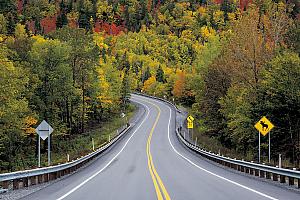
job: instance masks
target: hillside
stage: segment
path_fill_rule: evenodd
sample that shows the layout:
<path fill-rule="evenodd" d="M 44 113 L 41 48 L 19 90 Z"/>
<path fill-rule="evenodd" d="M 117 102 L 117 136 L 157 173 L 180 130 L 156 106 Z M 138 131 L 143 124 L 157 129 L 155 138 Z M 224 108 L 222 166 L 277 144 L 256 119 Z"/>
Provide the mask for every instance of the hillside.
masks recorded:
<path fill-rule="evenodd" d="M 1 65 L 0 78 L 0 170 L 9 171 L 35 166 L 34 157 L 37 139 L 34 129 L 41 120 L 46 119 L 57 130 L 53 136 L 53 142 L 67 141 L 83 135 L 97 124 L 108 121 L 128 107 L 127 101 L 130 91 L 140 91 L 153 95 L 168 98 L 189 108 L 196 119 L 197 132 L 218 141 L 222 145 L 250 159 L 256 159 L 256 153 L 258 136 L 253 126 L 261 116 L 266 116 L 277 126 L 272 133 L 272 160 L 276 160 L 279 153 L 283 154 L 285 159 L 293 165 L 299 165 L 300 155 L 300 81 L 300 70 L 299 5 L 298 1 L 284 1 L 258 0 L 254 2 L 226 0 L 217 2 L 188 0 L 184 1 L 109 0 L 105 1 L 89 0 L 65 1 L 31 0 L 25 1 L 3 0 L 0 5 L 0 61 Z M 267 150 L 267 139 L 263 138 L 263 153 Z M 63 151 L 59 143 L 54 149 Z"/>

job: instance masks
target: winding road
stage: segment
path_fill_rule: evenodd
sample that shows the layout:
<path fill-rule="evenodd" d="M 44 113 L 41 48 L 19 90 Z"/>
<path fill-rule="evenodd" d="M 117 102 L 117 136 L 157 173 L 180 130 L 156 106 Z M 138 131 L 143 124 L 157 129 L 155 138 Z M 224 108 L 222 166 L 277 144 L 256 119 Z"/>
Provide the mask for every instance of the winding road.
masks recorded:
<path fill-rule="evenodd" d="M 139 113 L 136 119 L 134 128 L 118 142 L 93 162 L 72 175 L 56 181 L 44 188 L 27 196 L 22 199 L 35 200 L 120 200 L 167 200 L 171 199 L 180 200 L 239 200 L 282 199 L 286 200 L 291 199 L 300 200 L 300 193 L 266 181 L 263 181 L 256 177 L 251 178 L 238 172 L 232 171 L 206 160 L 185 148 L 178 140 L 175 134 L 175 111 L 167 104 L 160 101 L 137 95 L 132 95 L 131 100 L 140 105 Z"/>

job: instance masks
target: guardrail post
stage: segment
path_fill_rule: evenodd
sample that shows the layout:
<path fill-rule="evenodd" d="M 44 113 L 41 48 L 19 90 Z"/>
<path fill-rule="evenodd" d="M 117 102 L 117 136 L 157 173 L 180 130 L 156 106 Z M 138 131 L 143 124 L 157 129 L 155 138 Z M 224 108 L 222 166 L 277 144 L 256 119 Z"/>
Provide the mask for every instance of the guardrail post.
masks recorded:
<path fill-rule="evenodd" d="M 254 174 L 255 176 L 259 176 L 259 170 L 255 169 L 254 170 L 255 173 Z"/>
<path fill-rule="evenodd" d="M 286 182 L 285 178 L 287 178 L 283 175 L 280 175 L 280 183 L 286 183 Z"/>
<path fill-rule="evenodd" d="M 5 189 L 9 189 L 9 187 L 10 181 L 2 181 L 4 182 L 0 182 L 0 186 L 3 186 L 1 187 Z"/>
<path fill-rule="evenodd" d="M 13 188 L 14 190 L 19 188 L 19 180 L 18 179 L 14 179 L 13 182 Z"/>
<path fill-rule="evenodd" d="M 250 168 L 250 175 L 251 175 L 255 174 L 253 172 L 253 170 L 254 169 Z"/>
<path fill-rule="evenodd" d="M 278 175 L 274 173 L 272 174 L 273 180 L 274 181 L 278 181 Z"/>
<path fill-rule="evenodd" d="M 41 183 L 43 183 L 43 175 L 38 175 L 38 181 L 39 185 Z"/>
<path fill-rule="evenodd" d="M 291 186 L 294 185 L 294 178 L 292 177 L 288 177 L 289 181 L 289 185 Z"/>
<path fill-rule="evenodd" d="M 36 185 L 37 183 L 37 176 L 31 176 L 30 178 L 29 176 L 30 184 L 31 185 Z"/>
<path fill-rule="evenodd" d="M 248 175 L 249 173 L 249 169 L 250 168 L 246 167 L 246 171 L 245 171 Z"/>
<path fill-rule="evenodd" d="M 23 185 L 23 187 L 28 187 L 29 183 L 28 185 L 28 177 L 26 177 L 22 179 Z"/>
<path fill-rule="evenodd" d="M 61 176 L 62 171 L 57 171 L 56 176 L 58 178 L 62 177 Z"/>
<path fill-rule="evenodd" d="M 260 178 L 265 178 L 265 171 L 260 170 Z"/>
<path fill-rule="evenodd" d="M 266 179 L 271 179 L 271 173 L 270 172 L 266 172 Z"/>
<path fill-rule="evenodd" d="M 49 180 L 49 174 L 44 174 L 43 176 L 43 180 L 44 182 L 48 182 Z"/>
<path fill-rule="evenodd" d="M 57 177 L 55 177 L 55 173 L 50 173 L 49 176 L 49 181 L 53 180 Z"/>

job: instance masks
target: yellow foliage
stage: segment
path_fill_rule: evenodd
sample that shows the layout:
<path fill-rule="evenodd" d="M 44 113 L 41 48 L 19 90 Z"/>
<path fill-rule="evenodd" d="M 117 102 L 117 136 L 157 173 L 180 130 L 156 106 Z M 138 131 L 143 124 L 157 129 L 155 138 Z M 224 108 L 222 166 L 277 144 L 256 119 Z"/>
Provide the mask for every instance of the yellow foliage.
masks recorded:
<path fill-rule="evenodd" d="M 105 41 L 105 37 L 101 34 L 94 34 L 93 37 L 93 39 L 97 46 L 98 46 L 102 49 L 107 49 L 109 48 L 107 44 L 105 44 L 104 39 Z"/>
<path fill-rule="evenodd" d="M 37 125 L 35 124 L 39 121 L 38 120 L 31 116 L 27 116 L 24 121 L 25 121 L 25 128 L 23 128 L 24 132 L 28 135 L 31 135 L 35 133 L 35 129 L 31 126 Z"/>
<path fill-rule="evenodd" d="M 15 28 L 15 34 L 16 38 L 25 38 L 27 36 L 25 28 L 25 25 L 20 24 L 18 23 Z"/>
<path fill-rule="evenodd" d="M 46 40 L 43 36 L 39 35 L 33 35 L 32 38 L 38 43 L 42 43 L 46 42 Z"/>
<path fill-rule="evenodd" d="M 144 86 L 143 86 L 142 90 L 148 93 L 152 94 L 156 91 L 154 91 L 156 83 L 156 79 L 155 76 L 151 76 L 149 79 L 144 82 Z"/>
<path fill-rule="evenodd" d="M 205 40 L 207 40 L 211 37 L 216 35 L 216 31 L 212 28 L 211 27 L 203 26 L 200 30 L 202 38 Z"/>
<path fill-rule="evenodd" d="M 229 21 L 235 21 L 236 19 L 236 14 L 234 13 L 228 13 L 228 17 Z"/>
<path fill-rule="evenodd" d="M 106 79 L 105 73 L 103 69 L 102 68 L 98 68 L 97 70 L 99 79 L 99 86 L 101 91 L 101 95 L 98 96 L 98 99 L 102 102 L 100 103 L 108 104 L 112 104 L 113 102 L 108 93 L 110 89 L 110 85 L 108 81 Z"/>
<path fill-rule="evenodd" d="M 166 16 L 160 13 L 158 13 L 158 18 L 160 23 L 164 23 L 166 20 Z"/>
<path fill-rule="evenodd" d="M 216 10 L 218 11 L 214 12 L 214 15 L 213 15 L 215 22 L 219 25 L 223 25 L 224 23 L 224 12 L 220 10 Z"/>
<path fill-rule="evenodd" d="M 201 6 L 198 8 L 198 11 L 201 16 L 206 15 L 206 8 Z"/>

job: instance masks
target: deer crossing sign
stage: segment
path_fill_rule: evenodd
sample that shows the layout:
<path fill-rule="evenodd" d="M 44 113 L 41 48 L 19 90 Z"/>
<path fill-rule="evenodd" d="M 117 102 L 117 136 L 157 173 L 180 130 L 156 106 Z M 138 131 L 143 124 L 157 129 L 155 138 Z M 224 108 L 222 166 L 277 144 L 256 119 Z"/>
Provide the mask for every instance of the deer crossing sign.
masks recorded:
<path fill-rule="evenodd" d="M 255 128 L 264 136 L 268 134 L 274 127 L 274 126 L 266 117 L 262 117 L 255 125 Z"/>

